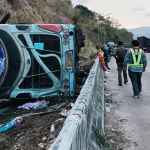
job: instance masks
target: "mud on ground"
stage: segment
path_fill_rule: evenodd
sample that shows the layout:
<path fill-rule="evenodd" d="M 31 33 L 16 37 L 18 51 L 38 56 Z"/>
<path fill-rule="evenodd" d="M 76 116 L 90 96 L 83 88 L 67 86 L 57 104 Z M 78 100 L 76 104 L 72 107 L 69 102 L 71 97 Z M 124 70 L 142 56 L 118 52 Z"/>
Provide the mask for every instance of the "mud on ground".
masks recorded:
<path fill-rule="evenodd" d="M 19 127 L 13 128 L 3 133 L 0 133 L 0 150 L 35 150 L 42 149 L 37 145 L 41 142 L 44 147 L 43 149 L 47 149 L 53 142 L 58 135 L 60 131 L 62 128 L 65 118 L 61 117 L 58 111 L 53 113 L 50 113 L 42 115 L 30 116 L 24 118 L 23 122 Z M 2 114 L 1 112 L 0 117 L 0 124 L 4 124 L 14 118 L 22 115 L 31 113 L 47 111 L 49 109 L 48 108 L 36 110 L 21 110 L 16 107 L 18 106 L 14 106 L 11 108 L 6 112 Z M 49 105 L 52 105 L 61 103 L 65 103 L 65 105 L 60 109 L 70 109 L 71 107 L 69 106 L 71 102 L 75 103 L 76 97 L 61 97 L 63 98 L 55 97 L 57 98 L 52 98 L 48 101 L 50 101 Z M 52 124 L 56 125 L 55 126 L 55 131 L 51 134 L 50 129 Z"/>

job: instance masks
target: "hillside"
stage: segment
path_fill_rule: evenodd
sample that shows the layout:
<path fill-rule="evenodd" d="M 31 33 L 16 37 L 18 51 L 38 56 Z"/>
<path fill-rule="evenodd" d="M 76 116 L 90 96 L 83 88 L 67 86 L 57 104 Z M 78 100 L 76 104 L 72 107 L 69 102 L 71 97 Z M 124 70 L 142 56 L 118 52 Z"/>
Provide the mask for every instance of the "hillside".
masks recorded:
<path fill-rule="evenodd" d="M 9 23 L 32 23 L 71 23 L 71 17 L 70 13 L 72 8 L 71 4 L 63 3 L 63 1 L 61 0 L 57 1 L 53 0 L 44 0 L 46 1 L 38 0 L 33 0 L 35 1 L 27 0 L 0 0 L 1 5 L 0 6 L 0 16 L 2 16 L 7 13 L 9 12 L 11 13 L 11 17 L 9 21 Z"/>
<path fill-rule="evenodd" d="M 145 36 L 149 38 L 150 38 L 150 27 L 138 27 L 140 28 L 128 29 L 128 31 L 133 33 L 134 35 L 134 39 L 135 39 L 140 36 Z"/>
<path fill-rule="evenodd" d="M 0 18 L 1 18 L 8 13 L 12 14 L 8 22 L 9 23 L 48 23 L 52 24 L 53 23 L 58 24 L 56 23 L 67 24 L 74 24 L 76 25 L 83 30 L 83 32 L 86 38 L 85 44 L 86 44 L 85 48 L 82 49 L 80 56 L 84 57 L 85 59 L 84 60 L 90 59 L 91 54 L 92 55 L 96 52 L 95 47 L 95 43 L 97 43 L 98 31 L 100 32 L 100 42 L 102 43 L 106 43 L 111 41 L 116 42 L 119 40 L 123 40 L 125 42 L 131 41 L 133 35 L 125 29 L 118 29 L 118 25 L 111 21 L 111 18 L 105 18 L 101 15 L 88 9 L 88 8 L 81 5 L 77 5 L 74 9 L 70 0 L 16 0 L 0 0 Z M 99 24 L 100 30 L 98 30 L 98 22 L 102 22 Z"/>

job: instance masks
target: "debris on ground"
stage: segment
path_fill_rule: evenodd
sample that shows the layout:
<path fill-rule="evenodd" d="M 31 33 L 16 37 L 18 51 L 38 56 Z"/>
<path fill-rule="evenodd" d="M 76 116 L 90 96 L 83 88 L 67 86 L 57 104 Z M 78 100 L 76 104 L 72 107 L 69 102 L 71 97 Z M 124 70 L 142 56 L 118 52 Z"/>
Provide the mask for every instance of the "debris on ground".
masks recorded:
<path fill-rule="evenodd" d="M 30 113 L 22 116 L 23 118 L 26 117 L 39 115 L 43 115 L 56 112 L 62 111 L 62 109 L 60 110 L 54 110 L 50 111 L 52 110 L 43 112 L 34 113 Z"/>
<path fill-rule="evenodd" d="M 0 109 L 0 114 L 2 114 L 8 111 L 11 107 L 5 107 L 7 108 Z"/>
<path fill-rule="evenodd" d="M 115 143 L 116 142 L 111 139 L 110 141 L 111 143 Z"/>
<path fill-rule="evenodd" d="M 50 130 L 50 131 L 52 134 L 55 130 L 55 126 L 56 125 L 52 124 Z"/>
<path fill-rule="evenodd" d="M 19 116 L 22 116 L 23 120 L 23 123 L 19 126 L 5 132 L 0 133 L 0 150 L 6 150 L 4 149 L 11 150 L 22 150 L 29 150 L 42 149 L 41 147 L 46 150 L 54 141 L 58 135 L 63 126 L 66 117 L 61 118 L 60 112 L 63 110 L 70 109 L 69 105 L 71 104 L 69 103 L 74 103 L 76 99 L 76 97 L 61 97 L 55 96 L 57 97 L 46 98 L 48 97 L 44 98 L 47 99 L 45 101 L 50 103 L 45 108 L 35 109 L 28 109 L 30 110 L 24 109 L 18 109 L 18 106 L 22 106 L 24 104 L 19 101 L 17 106 L 17 102 L 9 109 L 6 112 L 0 113 L 0 124 L 4 125 L 5 123 L 10 121 Z M 50 106 L 57 105 L 57 107 L 59 103 L 61 108 L 57 110 L 53 109 L 53 110 L 48 109 Z M 54 124 L 54 132 L 52 133 L 50 132 L 52 124 Z M 24 101 L 25 104 L 28 101 Z M 0 108 L 5 108 L 3 107 L 0 106 Z M 42 143 L 44 144 L 39 144 Z M 19 146 L 17 145 L 20 144 Z"/>
<path fill-rule="evenodd" d="M 41 149 L 45 149 L 47 145 L 43 143 L 39 143 L 38 145 Z"/>
<path fill-rule="evenodd" d="M 75 104 L 74 103 L 70 103 L 69 105 L 68 103 L 68 107 L 72 108 Z"/>
<path fill-rule="evenodd" d="M 104 83 L 105 86 L 109 85 L 107 84 L 109 83 Z"/>
<path fill-rule="evenodd" d="M 107 114 L 106 113 L 105 117 L 108 118 L 111 116 Z"/>
<path fill-rule="evenodd" d="M 0 133 L 3 132 L 4 132 L 14 127 L 16 127 L 20 126 L 23 120 L 23 118 L 21 117 L 16 117 L 16 118 L 12 120 L 6 124 L 1 126 L 0 129 Z"/>
<path fill-rule="evenodd" d="M 108 135 L 109 136 L 111 140 L 110 139 L 111 146 L 112 144 L 115 148 L 111 150 L 123 150 L 124 146 L 125 147 L 128 149 L 129 144 L 131 144 L 131 141 L 127 140 L 124 135 L 124 132 L 120 125 L 120 121 L 123 125 L 123 123 L 127 121 L 127 120 L 123 118 L 119 118 L 119 121 L 116 114 L 116 110 L 120 108 L 120 106 L 122 103 L 121 99 L 120 101 L 121 94 L 119 92 L 119 88 L 117 91 L 112 89 L 111 83 L 114 81 L 110 82 L 110 79 L 107 79 L 109 86 L 105 86 L 105 93 L 111 93 L 108 97 L 107 94 L 105 94 L 105 123 L 108 125 L 105 125 L 105 130 Z M 111 110 L 111 113 L 108 112 Z"/>
<path fill-rule="evenodd" d="M 69 115 L 70 111 L 68 110 L 63 110 L 60 114 L 62 115 L 60 116 L 67 117 Z"/>
<path fill-rule="evenodd" d="M 105 106 L 105 110 L 107 113 L 111 112 L 110 108 L 106 107 Z"/>
<path fill-rule="evenodd" d="M 38 101 L 33 103 L 29 102 L 31 103 L 27 103 L 23 105 L 18 107 L 20 109 L 28 110 L 31 109 L 41 109 L 47 107 L 47 102 L 43 100 L 42 101 Z"/>
<path fill-rule="evenodd" d="M 111 73 L 109 71 L 105 71 L 105 75 L 109 75 Z"/>
<path fill-rule="evenodd" d="M 57 119 L 55 122 L 55 123 L 64 121 L 64 118 L 59 118 L 61 119 Z"/>
<path fill-rule="evenodd" d="M 72 108 L 75 104 L 74 103 L 70 103 L 70 105 Z"/>
<path fill-rule="evenodd" d="M 112 128 L 111 131 L 116 132 L 116 129 Z"/>
<path fill-rule="evenodd" d="M 126 119 L 121 119 L 118 121 L 122 122 L 126 122 L 128 120 Z"/>
<path fill-rule="evenodd" d="M 52 105 L 48 107 L 49 111 L 51 108 L 51 110 L 56 109 L 56 110 L 61 108 L 61 107 L 65 106 L 66 103 L 59 103 L 61 104 Z"/>
<path fill-rule="evenodd" d="M 105 96 L 110 96 L 112 94 L 108 93 L 105 93 Z"/>
<path fill-rule="evenodd" d="M 44 143 L 47 139 L 47 137 L 43 137 L 42 140 Z"/>

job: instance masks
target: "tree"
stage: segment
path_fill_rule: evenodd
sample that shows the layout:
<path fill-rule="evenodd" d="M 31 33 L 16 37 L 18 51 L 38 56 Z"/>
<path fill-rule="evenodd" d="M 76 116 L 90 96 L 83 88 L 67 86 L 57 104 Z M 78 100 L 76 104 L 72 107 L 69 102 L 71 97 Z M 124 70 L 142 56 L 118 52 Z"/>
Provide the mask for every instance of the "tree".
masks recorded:
<path fill-rule="evenodd" d="M 122 25 L 118 22 L 120 21 L 114 17 L 111 18 L 111 23 L 114 28 L 118 28 Z"/>
<path fill-rule="evenodd" d="M 95 18 L 95 13 L 94 12 L 90 10 L 86 7 L 82 5 L 76 5 L 75 9 L 79 9 L 80 10 L 80 14 L 83 16 L 93 19 Z"/>

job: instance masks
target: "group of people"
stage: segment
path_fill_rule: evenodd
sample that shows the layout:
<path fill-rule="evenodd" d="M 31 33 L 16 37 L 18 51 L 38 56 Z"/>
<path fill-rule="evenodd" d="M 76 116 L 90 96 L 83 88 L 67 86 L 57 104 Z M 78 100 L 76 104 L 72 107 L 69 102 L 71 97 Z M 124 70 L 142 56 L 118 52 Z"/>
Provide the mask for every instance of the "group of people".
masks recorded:
<path fill-rule="evenodd" d="M 98 51 L 98 56 L 102 64 L 104 71 L 110 71 L 110 68 L 108 64 L 111 53 L 111 49 L 110 46 L 105 44 L 103 45 L 98 42 L 96 46 L 96 48 Z"/>
<path fill-rule="evenodd" d="M 133 90 L 133 94 L 134 98 L 138 98 L 141 93 L 142 89 L 142 81 L 141 83 L 142 74 L 146 69 L 147 63 L 147 59 L 145 54 L 143 50 L 139 48 L 139 42 L 136 40 L 134 40 L 130 43 L 132 44 L 132 48 L 128 50 L 127 49 L 123 47 L 123 42 L 121 41 L 118 42 L 117 48 L 113 54 L 116 60 L 118 73 L 118 85 L 120 86 L 124 85 L 122 83 L 122 71 L 123 73 L 124 83 L 125 85 L 128 81 L 127 70 L 128 67 L 128 71 L 129 77 L 131 81 Z M 102 64 L 104 71 L 106 71 L 111 68 L 108 67 L 108 62 L 106 53 L 106 49 L 105 47 L 100 45 L 100 46 L 95 47 L 98 49 L 98 56 Z"/>

